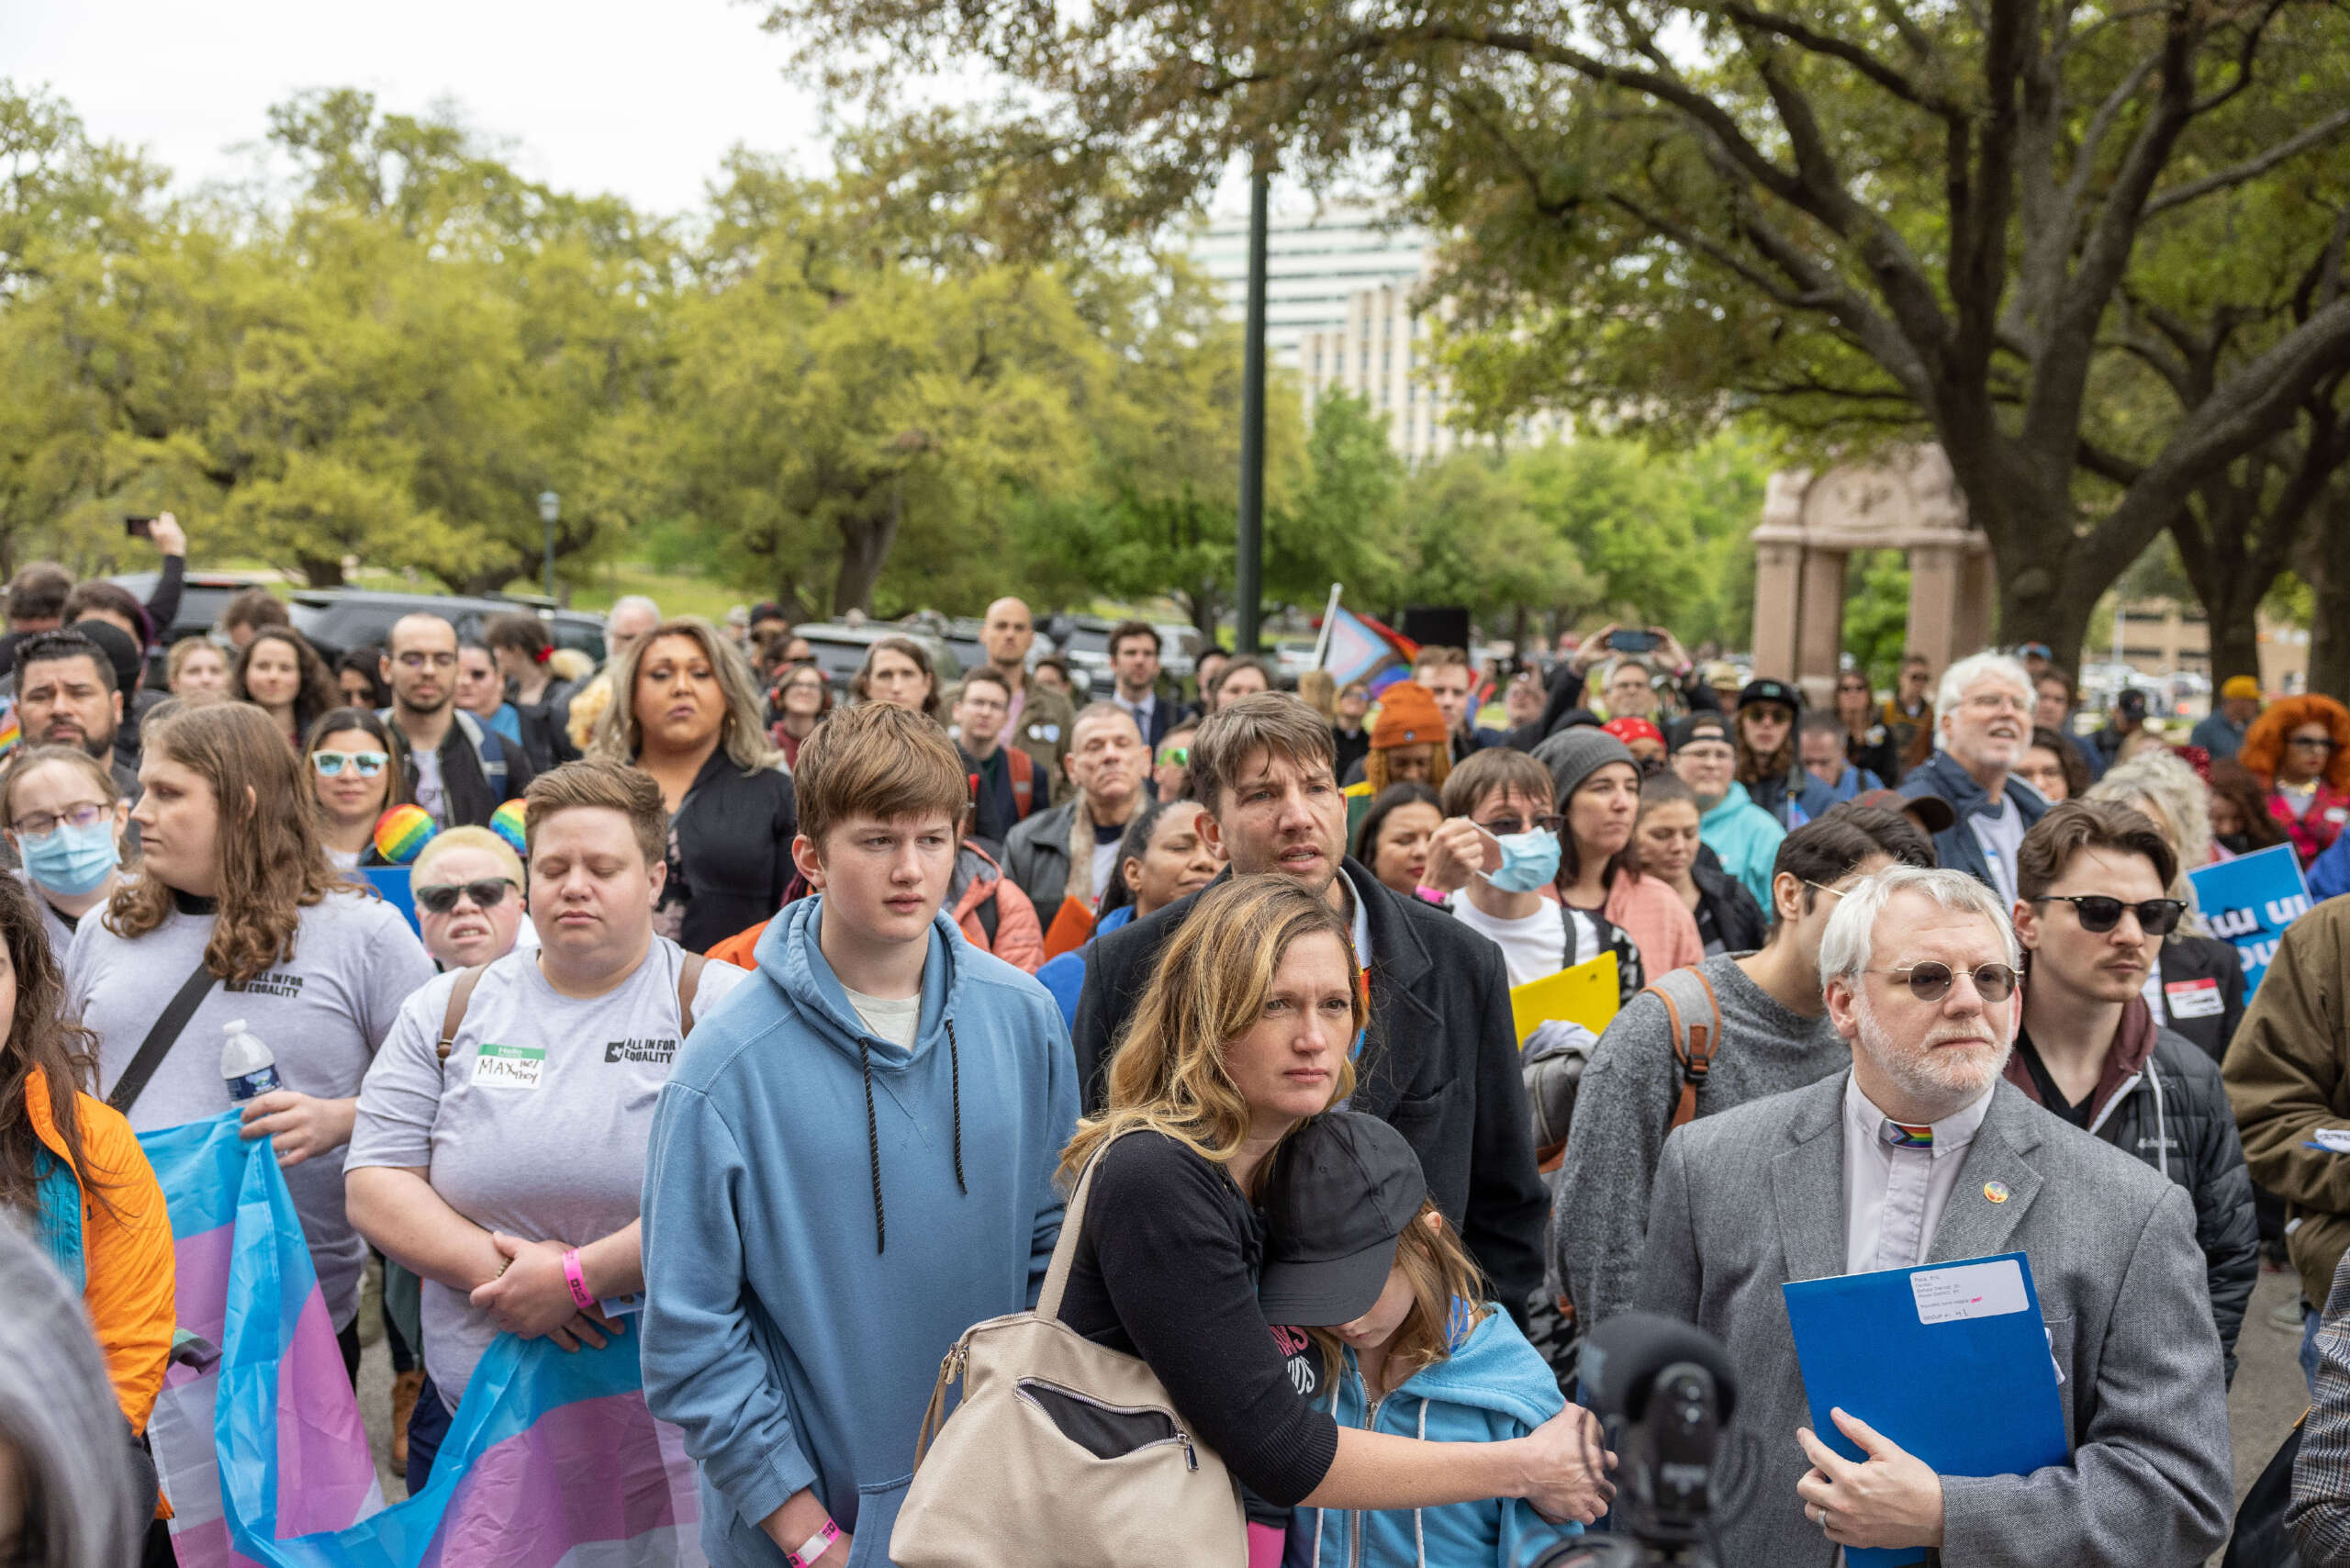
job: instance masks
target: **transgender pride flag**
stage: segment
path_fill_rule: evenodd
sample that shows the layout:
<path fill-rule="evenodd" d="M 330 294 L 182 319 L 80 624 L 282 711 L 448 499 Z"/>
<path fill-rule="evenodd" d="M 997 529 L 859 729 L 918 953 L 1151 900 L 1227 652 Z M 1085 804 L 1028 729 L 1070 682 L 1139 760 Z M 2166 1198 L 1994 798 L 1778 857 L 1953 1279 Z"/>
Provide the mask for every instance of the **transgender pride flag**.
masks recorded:
<path fill-rule="evenodd" d="M 677 1429 L 654 1421 L 643 1400 L 634 1332 L 615 1338 L 606 1350 L 565 1354 L 550 1342 L 498 1338 L 478 1365 L 424 1493 L 385 1507 L 363 1428 L 291 1201 L 266 1140 L 241 1141 L 237 1112 L 141 1137 L 168 1202 L 175 1240 L 179 1326 L 222 1346 L 219 1366 L 207 1372 L 173 1366 L 149 1429 L 173 1511 L 173 1548 L 182 1568 L 701 1568 L 693 1473 Z"/>

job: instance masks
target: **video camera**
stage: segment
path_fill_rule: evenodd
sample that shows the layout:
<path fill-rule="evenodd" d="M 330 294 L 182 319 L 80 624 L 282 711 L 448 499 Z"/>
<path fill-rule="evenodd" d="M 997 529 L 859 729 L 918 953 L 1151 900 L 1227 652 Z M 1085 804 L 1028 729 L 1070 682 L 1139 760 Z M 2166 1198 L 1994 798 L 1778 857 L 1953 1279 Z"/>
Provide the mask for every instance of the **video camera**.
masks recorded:
<path fill-rule="evenodd" d="M 1717 1457 L 1736 1406 L 1735 1383 L 1725 1349 L 1715 1338 L 1682 1321 L 1654 1314 L 1628 1313 L 1610 1318 L 1591 1333 L 1583 1353 L 1583 1378 L 1618 1462 L 1614 1509 L 1620 1534 L 1588 1537 L 1568 1543 L 1543 1559 L 1537 1568 L 1645 1568 L 1651 1564 L 1716 1568 L 1709 1522 L 1718 1483 Z"/>

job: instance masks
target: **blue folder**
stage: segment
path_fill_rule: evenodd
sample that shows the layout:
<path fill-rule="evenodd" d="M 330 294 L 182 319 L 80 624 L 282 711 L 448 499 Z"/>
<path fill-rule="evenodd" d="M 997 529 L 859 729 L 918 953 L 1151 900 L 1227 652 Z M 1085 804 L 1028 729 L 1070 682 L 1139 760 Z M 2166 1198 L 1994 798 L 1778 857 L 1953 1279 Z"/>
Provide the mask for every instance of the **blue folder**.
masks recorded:
<path fill-rule="evenodd" d="M 1813 1428 L 1830 1448 L 1856 1462 L 1865 1457 L 1837 1428 L 1830 1410 L 1841 1407 L 1945 1476 L 2024 1475 L 2070 1458 L 2054 1361 L 2025 1254 L 2014 1254 L 1787 1283 L 1784 1287 Z M 1926 1548 L 1849 1550 L 1849 1568 L 1890 1568 L 1925 1561 Z"/>

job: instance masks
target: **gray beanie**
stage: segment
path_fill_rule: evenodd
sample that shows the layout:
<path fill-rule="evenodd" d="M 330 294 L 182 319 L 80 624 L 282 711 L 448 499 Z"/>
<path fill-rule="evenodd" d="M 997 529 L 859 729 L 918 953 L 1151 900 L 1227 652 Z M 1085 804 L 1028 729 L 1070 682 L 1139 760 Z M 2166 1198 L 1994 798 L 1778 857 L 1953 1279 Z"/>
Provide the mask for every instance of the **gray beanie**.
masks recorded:
<path fill-rule="evenodd" d="M 1554 801 L 1561 810 L 1567 799 L 1596 770 L 1608 764 L 1619 762 L 1638 767 L 1636 760 L 1622 742 L 1597 727 L 1577 726 L 1557 731 L 1536 746 L 1532 755 L 1550 770 L 1555 785 Z"/>

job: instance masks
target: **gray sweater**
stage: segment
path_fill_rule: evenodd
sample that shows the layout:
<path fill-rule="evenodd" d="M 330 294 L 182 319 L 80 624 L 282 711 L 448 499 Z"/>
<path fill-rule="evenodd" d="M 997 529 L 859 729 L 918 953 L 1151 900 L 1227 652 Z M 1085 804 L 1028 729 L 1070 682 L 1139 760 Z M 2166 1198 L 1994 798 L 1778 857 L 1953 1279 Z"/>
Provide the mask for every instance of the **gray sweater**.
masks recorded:
<path fill-rule="evenodd" d="M 1638 1268 L 1648 1225 L 1653 1179 L 1682 1083 L 1667 1014 L 1661 1000 L 1644 992 L 1632 1000 L 1605 1031 L 1581 1081 L 1562 1164 L 1558 1174 L 1549 1241 L 1550 1283 L 1574 1303 L 1582 1332 L 1633 1305 Z M 1722 1012 L 1722 1039 L 1695 1107 L 1699 1117 L 1816 1081 L 1850 1066 L 1850 1049 L 1825 1015 L 1807 1019 L 1788 1010 L 1747 977 L 1730 955 L 1709 957 L 1695 967 L 1710 981 Z"/>

